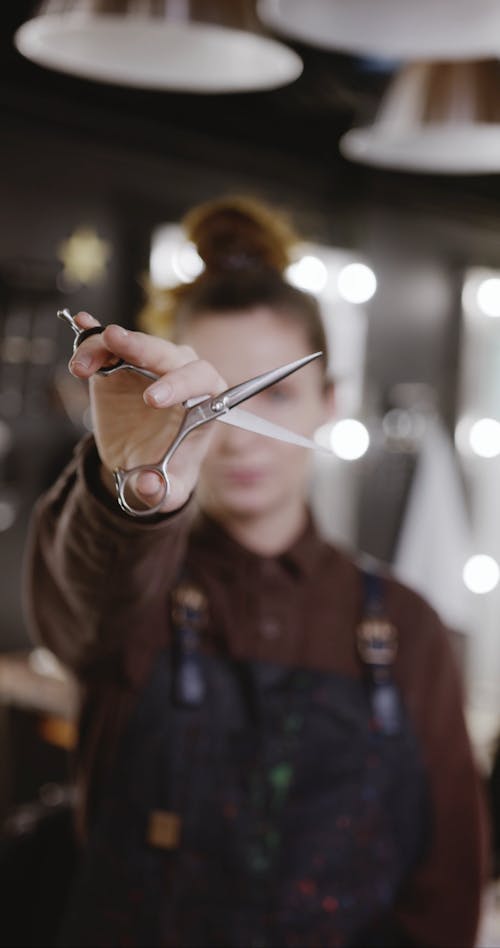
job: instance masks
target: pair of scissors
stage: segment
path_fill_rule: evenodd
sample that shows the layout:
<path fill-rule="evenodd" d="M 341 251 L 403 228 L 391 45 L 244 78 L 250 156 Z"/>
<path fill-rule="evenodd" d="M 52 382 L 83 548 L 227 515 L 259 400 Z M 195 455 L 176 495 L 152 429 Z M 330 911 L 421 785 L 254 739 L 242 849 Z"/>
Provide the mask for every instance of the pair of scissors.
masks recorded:
<path fill-rule="evenodd" d="M 230 388 L 215 396 L 205 396 L 184 402 L 185 412 L 177 432 L 162 458 L 157 463 L 137 465 L 129 469 L 117 468 L 113 471 L 119 506 L 134 517 L 147 517 L 159 511 L 170 491 L 168 465 L 176 450 L 190 432 L 202 425 L 213 420 L 219 420 L 267 436 L 317 450 L 318 446 L 314 441 L 238 408 L 238 405 L 321 356 L 323 352 L 316 352 L 257 376 Z M 138 501 L 136 489 L 138 477 L 145 473 L 153 473 L 159 478 L 161 494 L 160 498 L 155 504 L 144 509 L 137 506 Z M 105 327 L 99 326 L 84 330 L 80 328 L 68 310 L 57 311 L 57 316 L 67 322 L 75 333 L 73 352 L 89 336 L 103 332 Z M 121 359 L 112 365 L 101 367 L 97 373 L 106 376 L 125 370 L 133 371 L 154 381 L 160 377 L 152 372 Z"/>

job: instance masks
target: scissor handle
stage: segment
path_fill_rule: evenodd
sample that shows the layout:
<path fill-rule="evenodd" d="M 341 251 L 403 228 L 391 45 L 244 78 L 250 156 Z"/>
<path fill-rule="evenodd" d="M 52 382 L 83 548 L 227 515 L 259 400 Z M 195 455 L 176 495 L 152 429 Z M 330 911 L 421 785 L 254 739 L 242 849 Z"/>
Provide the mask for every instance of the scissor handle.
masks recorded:
<path fill-rule="evenodd" d="M 91 336 L 96 334 L 100 334 L 104 332 L 105 328 L 104 326 L 97 326 L 82 330 L 80 330 L 75 336 L 73 347 L 73 352 L 75 352 L 84 341 Z M 105 376 L 115 373 L 118 370 L 125 368 L 130 368 L 122 358 L 112 364 L 103 366 L 97 370 L 97 374 Z"/>
<path fill-rule="evenodd" d="M 170 481 L 164 468 L 160 465 L 150 464 L 133 467 L 127 470 L 120 468 L 115 469 L 113 473 L 115 481 L 118 502 L 122 510 L 135 517 L 146 517 L 159 511 L 170 491 Z M 146 473 L 152 473 L 160 478 L 162 491 L 159 501 L 152 506 L 144 507 L 138 506 L 139 502 L 135 488 L 138 477 Z"/>
<path fill-rule="evenodd" d="M 85 339 L 93 335 L 103 333 L 105 328 L 104 325 L 83 330 L 76 336 L 73 345 L 73 352 L 75 352 Z M 102 366 L 98 369 L 96 374 L 107 376 L 112 374 L 121 369 L 131 367 L 122 359 L 119 360 L 109 365 Z"/>
<path fill-rule="evenodd" d="M 75 334 L 75 338 L 73 344 L 73 353 L 75 353 L 81 344 L 88 338 L 93 335 L 103 333 L 106 327 L 101 325 L 85 329 L 80 328 L 67 308 L 57 311 L 57 316 L 62 319 L 71 326 Z M 98 369 L 96 374 L 103 376 L 108 376 L 126 368 L 154 381 L 159 377 L 154 373 L 150 371 L 126 362 L 124 359 L 120 359 L 109 365 L 105 365 Z"/>
<path fill-rule="evenodd" d="M 86 329 L 79 330 L 75 337 L 73 344 L 73 351 L 74 353 L 84 340 L 93 335 L 103 333 L 105 328 L 104 326 L 97 326 Z"/>

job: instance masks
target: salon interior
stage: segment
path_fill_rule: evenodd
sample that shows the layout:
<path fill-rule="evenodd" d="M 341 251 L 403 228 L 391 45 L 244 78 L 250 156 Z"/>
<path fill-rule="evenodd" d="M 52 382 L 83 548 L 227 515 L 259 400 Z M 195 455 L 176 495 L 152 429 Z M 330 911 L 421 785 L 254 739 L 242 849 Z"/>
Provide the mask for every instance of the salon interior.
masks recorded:
<path fill-rule="evenodd" d="M 335 415 L 315 436 L 329 451 L 316 455 L 310 496 L 320 528 L 331 541 L 381 560 L 428 599 L 447 624 L 463 675 L 467 722 L 480 769 L 487 776 L 500 730 L 500 231 L 500 8 L 487 0 L 438 0 L 433 2 L 284 0 L 237 2 L 96 3 L 18 0 L 0 5 L 0 562 L 0 817 L 27 826 L 39 807 L 57 805 L 67 792 L 68 759 L 75 739 L 76 685 L 52 654 L 29 639 L 23 607 L 22 562 L 30 514 L 37 497 L 51 485 L 90 426 L 87 387 L 67 372 L 72 333 L 56 316 L 57 309 L 88 310 L 100 320 L 134 327 L 146 293 L 196 277 L 201 262 L 181 231 L 179 220 L 195 203 L 230 193 L 253 195 L 288 212 L 304 238 L 287 273 L 289 281 L 318 297 L 331 349 L 330 371 L 336 386 Z M 500 944 L 500 916 L 492 901 L 481 935 L 483 945 Z"/>

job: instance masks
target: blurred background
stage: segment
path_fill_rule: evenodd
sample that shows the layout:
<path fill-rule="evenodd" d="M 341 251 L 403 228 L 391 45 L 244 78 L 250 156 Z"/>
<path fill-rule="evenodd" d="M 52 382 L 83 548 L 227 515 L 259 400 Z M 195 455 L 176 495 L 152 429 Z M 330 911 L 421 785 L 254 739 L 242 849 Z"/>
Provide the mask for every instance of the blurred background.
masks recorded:
<path fill-rule="evenodd" d="M 73 687 L 48 654 L 30 644 L 22 612 L 21 566 L 28 522 L 35 498 L 50 485 L 89 426 L 86 388 L 66 372 L 72 334 L 54 315 L 63 306 L 133 327 L 148 292 L 194 276 L 199 262 L 179 230 L 179 219 L 196 202 L 235 192 L 257 196 L 288 212 L 304 237 L 288 278 L 319 296 L 332 349 L 331 371 L 337 386 L 336 416 L 316 436 L 335 452 L 316 460 L 311 497 L 321 529 L 334 541 L 383 560 L 429 599 L 450 627 L 464 673 L 467 716 L 478 757 L 486 768 L 500 722 L 500 499 L 500 4 L 495 0 L 307 0 L 197 0 L 78 2 L 15 2 L 0 5 L 0 741 L 8 764 L 0 780 L 0 813 L 38 793 L 54 794 L 65 771 L 75 697 Z"/>

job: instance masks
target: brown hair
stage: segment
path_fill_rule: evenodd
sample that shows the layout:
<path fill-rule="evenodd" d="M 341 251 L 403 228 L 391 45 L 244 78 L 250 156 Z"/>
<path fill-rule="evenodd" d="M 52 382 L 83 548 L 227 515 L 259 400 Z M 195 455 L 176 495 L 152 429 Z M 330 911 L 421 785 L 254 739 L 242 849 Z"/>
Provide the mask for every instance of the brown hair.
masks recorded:
<path fill-rule="evenodd" d="M 315 298 L 290 284 L 284 277 L 284 272 L 291 261 L 290 250 L 299 240 L 285 215 L 252 198 L 246 197 L 229 197 L 203 203 L 189 212 L 182 222 L 188 240 L 194 244 L 204 264 L 204 271 L 192 282 L 163 291 L 147 286 L 148 300 L 139 317 L 140 326 L 147 331 L 176 338 L 192 320 L 208 313 L 231 313 L 250 310 L 258 306 L 268 306 L 280 317 L 302 328 L 313 351 L 322 350 L 325 354 L 323 362 L 326 370 L 326 338 L 319 307 Z"/>

